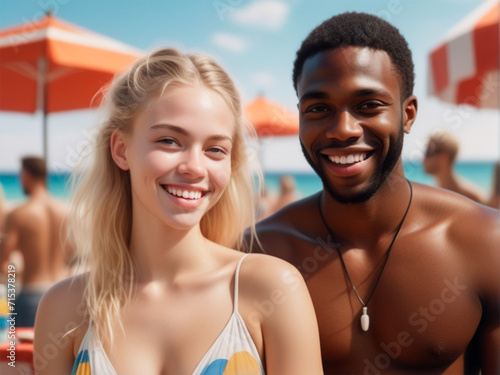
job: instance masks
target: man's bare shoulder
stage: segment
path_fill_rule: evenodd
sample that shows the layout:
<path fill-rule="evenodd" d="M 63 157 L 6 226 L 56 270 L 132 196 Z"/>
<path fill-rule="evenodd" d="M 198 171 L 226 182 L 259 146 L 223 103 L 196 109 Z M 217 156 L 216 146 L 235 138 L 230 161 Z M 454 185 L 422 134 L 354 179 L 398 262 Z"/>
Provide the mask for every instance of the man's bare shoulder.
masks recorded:
<path fill-rule="evenodd" d="M 418 228 L 417 233 L 427 236 L 432 234 L 435 243 L 440 244 L 444 247 L 453 251 L 467 268 L 473 270 L 477 268 L 477 274 L 486 274 L 488 269 L 492 269 L 490 274 L 497 274 L 500 263 L 500 215 L 499 211 L 477 203 L 458 194 L 442 189 L 415 184 L 417 208 L 413 227 Z"/>
<path fill-rule="evenodd" d="M 283 208 L 269 217 L 257 223 L 256 228 L 258 238 L 263 247 L 263 252 L 278 256 L 284 259 L 289 259 L 289 257 L 283 253 L 292 251 L 298 241 L 306 240 L 311 237 L 315 237 L 315 232 L 318 227 L 311 218 L 317 217 L 317 207 L 318 193 L 287 205 Z"/>
<path fill-rule="evenodd" d="M 455 235 L 462 236 L 477 236 L 479 228 L 487 229 L 491 229 L 493 233 L 498 230 L 499 219 L 500 219 L 499 211 L 477 203 L 459 194 L 444 189 L 413 183 L 415 188 L 418 205 L 418 214 L 426 218 L 423 223 L 428 222 L 436 225 L 445 224 L 449 230 L 453 231 Z"/>
<path fill-rule="evenodd" d="M 36 214 L 40 211 L 40 206 L 38 202 L 29 198 L 28 200 L 15 206 L 9 213 L 8 218 L 12 221 L 18 222 L 31 217 Z"/>
<path fill-rule="evenodd" d="M 41 200 L 31 199 L 13 208 L 7 216 L 7 221 L 12 225 L 20 226 L 34 223 L 38 220 L 44 220 L 49 214 L 61 219 L 67 215 L 68 209 L 68 204 L 64 201 L 52 198 Z"/>
<path fill-rule="evenodd" d="M 59 199 L 52 197 L 50 197 L 50 198 L 47 202 L 48 205 L 56 211 L 62 214 L 66 214 L 69 208 L 69 202 Z"/>
<path fill-rule="evenodd" d="M 28 202 L 15 206 L 8 214 L 6 220 L 8 227 L 19 226 L 17 225 L 21 224 L 30 218 L 31 206 Z"/>

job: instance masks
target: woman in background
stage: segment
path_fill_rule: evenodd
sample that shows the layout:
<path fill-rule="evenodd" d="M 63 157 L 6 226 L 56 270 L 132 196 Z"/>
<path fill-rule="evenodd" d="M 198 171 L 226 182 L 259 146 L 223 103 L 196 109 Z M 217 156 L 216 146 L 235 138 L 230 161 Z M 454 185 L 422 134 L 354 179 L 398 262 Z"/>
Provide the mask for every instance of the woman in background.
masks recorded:
<path fill-rule="evenodd" d="M 253 179 L 246 157 L 239 95 L 228 75 L 210 58 L 163 48 L 138 61 L 128 72 L 116 78 L 105 99 L 109 113 L 100 129 L 90 171 L 78 183 L 71 224 L 73 241 L 86 272 L 56 285 L 41 300 L 35 326 L 35 368 L 37 374 L 281 374 L 322 374 L 317 325 L 312 304 L 303 279 L 295 268 L 276 258 L 258 254 L 247 255 L 232 249 L 241 245 L 244 229 L 254 224 Z M 53 344 L 57 341 L 58 355 L 50 355 L 46 349 Z"/>

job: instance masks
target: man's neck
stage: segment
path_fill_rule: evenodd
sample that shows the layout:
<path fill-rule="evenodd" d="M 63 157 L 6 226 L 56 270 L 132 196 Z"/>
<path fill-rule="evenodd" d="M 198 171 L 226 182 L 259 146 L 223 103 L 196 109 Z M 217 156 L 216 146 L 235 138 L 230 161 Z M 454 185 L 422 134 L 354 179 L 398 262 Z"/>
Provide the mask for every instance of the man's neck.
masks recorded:
<path fill-rule="evenodd" d="M 46 187 L 44 183 L 39 183 L 33 185 L 30 191 L 29 196 L 30 199 L 35 199 L 44 198 L 48 196 L 48 192 Z"/>
<path fill-rule="evenodd" d="M 394 231 L 404 214 L 409 202 L 410 196 L 410 189 L 405 178 L 402 178 L 397 181 L 387 182 L 381 187 L 377 193 L 366 202 L 351 204 L 342 204 L 336 201 L 325 191 L 323 193 L 323 201 L 322 206 L 326 221 L 339 242 L 348 244 L 353 247 L 366 248 L 378 243 L 382 238 L 392 235 Z"/>
<path fill-rule="evenodd" d="M 447 189 L 455 189 L 458 185 L 457 177 L 455 175 L 451 169 L 446 169 L 435 176 L 437 184 L 441 187 Z"/>

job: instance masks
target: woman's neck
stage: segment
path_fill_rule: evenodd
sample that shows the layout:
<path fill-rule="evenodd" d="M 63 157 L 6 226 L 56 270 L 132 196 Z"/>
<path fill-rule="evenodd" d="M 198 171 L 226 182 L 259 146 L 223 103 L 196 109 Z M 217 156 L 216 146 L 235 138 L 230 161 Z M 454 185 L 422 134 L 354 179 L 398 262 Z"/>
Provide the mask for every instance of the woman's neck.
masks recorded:
<path fill-rule="evenodd" d="M 148 220 L 141 219 L 133 221 L 130 245 L 130 251 L 136 271 L 136 280 L 140 282 L 157 281 L 172 282 L 179 276 L 196 270 L 203 266 L 209 253 L 210 243 L 202 234 L 199 225 L 186 230 L 170 227 L 154 219 Z"/>

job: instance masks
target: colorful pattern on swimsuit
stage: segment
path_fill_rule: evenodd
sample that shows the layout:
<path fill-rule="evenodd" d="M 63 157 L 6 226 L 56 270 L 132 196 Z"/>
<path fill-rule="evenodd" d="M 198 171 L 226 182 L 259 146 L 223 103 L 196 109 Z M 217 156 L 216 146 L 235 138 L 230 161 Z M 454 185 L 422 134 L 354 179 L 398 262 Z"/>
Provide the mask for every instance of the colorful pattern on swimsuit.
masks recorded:
<path fill-rule="evenodd" d="M 259 354 L 248 330 L 238 310 L 239 272 L 243 259 L 249 254 L 245 254 L 240 260 L 237 266 L 235 274 L 234 310 L 226 326 L 194 370 L 193 375 L 261 375 L 265 374 Z M 82 342 L 72 370 L 71 375 L 117 375 L 100 342 L 96 340 L 90 323 Z"/>
<path fill-rule="evenodd" d="M 88 350 L 83 350 L 85 351 L 80 351 L 76 359 L 72 370 L 71 375 L 91 375 L 90 364 L 88 352 Z"/>
<path fill-rule="evenodd" d="M 80 345 L 78 354 L 75 360 L 71 375 L 117 375 L 103 348 L 99 341 L 95 339 L 91 325 L 89 323 L 89 327 Z"/>

